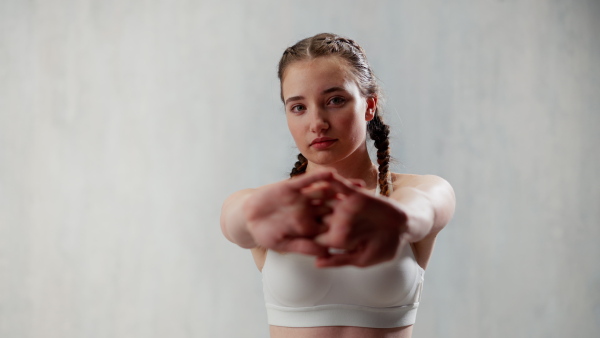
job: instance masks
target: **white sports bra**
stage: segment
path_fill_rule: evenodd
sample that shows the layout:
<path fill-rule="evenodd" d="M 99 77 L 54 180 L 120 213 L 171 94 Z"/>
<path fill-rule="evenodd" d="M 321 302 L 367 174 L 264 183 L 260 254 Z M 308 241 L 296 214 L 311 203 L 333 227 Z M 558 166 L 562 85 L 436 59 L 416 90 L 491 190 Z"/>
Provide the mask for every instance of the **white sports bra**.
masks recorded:
<path fill-rule="evenodd" d="M 416 261 L 410 245 L 406 244 L 400 247 L 394 259 L 371 267 L 361 268 L 350 266 L 331 268 L 318 268 L 314 267 L 315 257 L 293 253 L 280 253 L 268 250 L 262 272 L 263 288 L 269 325 L 292 327 L 351 326 L 379 328 L 387 328 L 400 327 L 414 324 L 419 303 L 424 275 L 424 271 Z"/>

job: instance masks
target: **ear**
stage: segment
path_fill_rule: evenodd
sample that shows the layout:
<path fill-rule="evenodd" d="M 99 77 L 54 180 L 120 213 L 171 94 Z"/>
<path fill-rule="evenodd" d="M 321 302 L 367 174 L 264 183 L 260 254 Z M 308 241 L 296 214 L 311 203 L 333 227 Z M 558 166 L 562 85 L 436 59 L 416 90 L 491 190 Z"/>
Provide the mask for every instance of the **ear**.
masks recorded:
<path fill-rule="evenodd" d="M 366 99 L 367 106 L 366 108 L 365 115 L 365 119 L 366 121 L 370 121 L 374 118 L 377 107 L 377 98 L 378 97 L 374 96 Z"/>

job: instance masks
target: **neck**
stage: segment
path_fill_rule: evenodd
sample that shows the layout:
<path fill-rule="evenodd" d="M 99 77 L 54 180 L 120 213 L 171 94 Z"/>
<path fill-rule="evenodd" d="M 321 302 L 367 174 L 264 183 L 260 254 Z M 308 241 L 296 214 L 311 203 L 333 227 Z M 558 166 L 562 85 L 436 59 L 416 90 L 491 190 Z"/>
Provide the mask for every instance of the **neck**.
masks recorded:
<path fill-rule="evenodd" d="M 335 163 L 321 164 L 317 164 L 309 161 L 307 167 L 306 173 L 319 168 L 326 168 L 335 169 L 338 174 L 347 179 L 360 179 L 364 181 L 368 190 L 376 189 L 378 178 L 378 169 L 376 165 L 372 163 L 367 151 L 366 144 L 353 154 Z"/>

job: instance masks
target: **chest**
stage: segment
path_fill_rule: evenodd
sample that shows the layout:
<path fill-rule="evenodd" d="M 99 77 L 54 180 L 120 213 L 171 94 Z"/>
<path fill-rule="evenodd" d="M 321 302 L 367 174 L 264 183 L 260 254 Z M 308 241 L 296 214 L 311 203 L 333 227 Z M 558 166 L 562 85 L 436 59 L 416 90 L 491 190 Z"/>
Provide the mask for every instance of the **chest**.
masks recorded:
<path fill-rule="evenodd" d="M 394 260 L 366 268 L 359 268 L 350 266 L 334 268 L 315 268 L 313 257 L 297 254 L 282 254 L 268 250 L 263 269 L 263 287 L 267 303 L 290 307 L 307 307 L 330 304 L 340 304 L 357 305 L 371 307 L 391 307 L 418 302 L 424 272 L 416 262 L 410 245 L 400 248 Z"/>

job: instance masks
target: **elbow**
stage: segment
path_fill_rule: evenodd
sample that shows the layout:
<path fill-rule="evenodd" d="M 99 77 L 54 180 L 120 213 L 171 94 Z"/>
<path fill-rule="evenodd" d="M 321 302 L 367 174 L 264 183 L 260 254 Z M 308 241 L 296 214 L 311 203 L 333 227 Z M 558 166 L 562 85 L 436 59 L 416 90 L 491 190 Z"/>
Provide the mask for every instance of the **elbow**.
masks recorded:
<path fill-rule="evenodd" d="M 424 180 L 425 182 L 417 187 L 426 197 L 431 207 L 432 214 L 431 227 L 427 235 L 428 236 L 435 236 L 449 223 L 453 216 L 455 211 L 456 199 L 454 190 L 448 181 L 438 176 L 432 175 L 425 175 Z"/>
<path fill-rule="evenodd" d="M 251 190 L 247 188 L 247 190 L 236 193 L 232 195 L 224 202 L 221 210 L 220 221 L 221 230 L 226 239 L 235 244 L 243 248 L 254 248 L 256 245 L 252 237 L 246 228 L 246 222 L 243 213 L 243 205 L 245 201 L 249 196 Z"/>
<path fill-rule="evenodd" d="M 230 241 L 230 242 L 234 242 L 231 236 L 227 227 L 228 226 L 226 208 L 227 204 L 227 200 L 223 205 L 221 209 L 220 222 L 221 231 L 226 239 Z"/>
<path fill-rule="evenodd" d="M 431 199 L 434 205 L 434 210 L 435 214 L 433 227 L 434 231 L 438 232 L 448 224 L 454 215 L 456 204 L 456 196 L 453 187 L 447 181 L 442 178 L 439 178 L 439 182 L 436 187 L 432 192 Z"/>

